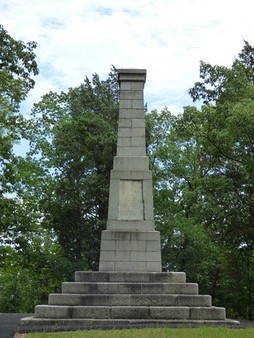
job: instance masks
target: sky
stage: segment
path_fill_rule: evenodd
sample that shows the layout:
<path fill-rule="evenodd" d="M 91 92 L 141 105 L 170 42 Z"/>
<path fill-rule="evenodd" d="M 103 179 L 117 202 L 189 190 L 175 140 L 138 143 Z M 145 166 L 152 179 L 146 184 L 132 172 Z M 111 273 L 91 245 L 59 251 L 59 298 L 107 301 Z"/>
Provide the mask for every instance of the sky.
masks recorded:
<path fill-rule="evenodd" d="M 32 105 L 40 100 L 41 96 L 51 91 L 66 91 L 70 87 L 79 86 L 85 77 L 97 73 L 101 79 L 106 79 L 112 64 L 117 68 L 140 68 L 148 70 L 145 88 L 145 100 L 149 110 L 155 109 L 160 110 L 167 106 L 172 113 L 181 113 L 183 106 L 194 104 L 187 92 L 199 78 L 199 66 L 201 60 L 213 64 L 230 66 L 241 50 L 245 39 L 254 46 L 253 0 L 98 0 L 0 0 L 0 23 L 14 39 L 26 42 L 35 40 L 38 44 L 36 52 L 40 74 L 35 78 L 36 82 L 35 88 L 30 93 L 25 103 L 27 113 Z"/>

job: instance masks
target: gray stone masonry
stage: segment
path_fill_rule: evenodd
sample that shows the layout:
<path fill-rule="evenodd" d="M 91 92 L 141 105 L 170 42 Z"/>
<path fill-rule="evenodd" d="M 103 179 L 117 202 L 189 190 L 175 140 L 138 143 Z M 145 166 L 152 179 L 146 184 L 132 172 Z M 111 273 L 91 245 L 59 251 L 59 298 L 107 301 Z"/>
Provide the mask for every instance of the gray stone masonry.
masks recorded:
<path fill-rule="evenodd" d="M 111 172 L 107 229 L 102 232 L 101 239 L 100 260 L 99 271 L 142 271 L 161 272 L 161 249 L 159 232 L 155 231 L 153 209 L 153 198 L 152 175 L 149 169 L 149 162 L 146 153 L 145 127 L 143 90 L 146 77 L 146 70 L 140 69 L 119 69 L 118 73 L 120 89 L 119 116 L 117 146 L 117 152 L 114 158 L 113 169 Z"/>
<path fill-rule="evenodd" d="M 98 328 L 121 328 L 159 326 L 179 326 L 220 325 L 237 325 L 238 322 L 227 320 L 224 308 L 212 306 L 211 296 L 198 294 L 198 285 L 194 283 L 186 283 L 186 274 L 181 272 L 92 272 L 76 271 L 75 276 L 75 281 L 62 283 L 62 294 L 49 294 L 48 305 L 36 305 L 35 310 L 35 316 L 22 319 L 19 328 L 19 332 L 72 330 Z"/>

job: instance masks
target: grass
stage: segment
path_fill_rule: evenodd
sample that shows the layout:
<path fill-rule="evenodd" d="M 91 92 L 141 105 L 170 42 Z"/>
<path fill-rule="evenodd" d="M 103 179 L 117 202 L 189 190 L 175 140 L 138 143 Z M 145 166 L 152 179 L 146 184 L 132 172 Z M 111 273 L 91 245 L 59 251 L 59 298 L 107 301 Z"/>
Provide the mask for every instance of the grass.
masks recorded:
<path fill-rule="evenodd" d="M 233 329 L 221 327 L 201 327 L 199 328 L 155 328 L 139 329 L 117 330 L 93 330 L 69 332 L 41 333 L 33 333 L 27 334 L 26 338 L 85 338 L 156 338 L 154 337 L 163 338 L 185 338 L 187 337 L 194 338 L 254 338 L 254 328 L 242 329 Z"/>

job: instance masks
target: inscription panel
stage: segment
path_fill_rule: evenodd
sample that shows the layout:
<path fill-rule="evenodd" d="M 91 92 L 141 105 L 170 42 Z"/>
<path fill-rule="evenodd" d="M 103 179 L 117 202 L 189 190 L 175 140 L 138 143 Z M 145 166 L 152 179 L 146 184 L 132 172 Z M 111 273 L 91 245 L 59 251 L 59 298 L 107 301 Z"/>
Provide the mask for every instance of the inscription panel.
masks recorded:
<path fill-rule="evenodd" d="M 143 185 L 141 180 L 120 180 L 119 191 L 119 215 L 118 220 L 144 220 L 144 212 L 143 189 Z"/>

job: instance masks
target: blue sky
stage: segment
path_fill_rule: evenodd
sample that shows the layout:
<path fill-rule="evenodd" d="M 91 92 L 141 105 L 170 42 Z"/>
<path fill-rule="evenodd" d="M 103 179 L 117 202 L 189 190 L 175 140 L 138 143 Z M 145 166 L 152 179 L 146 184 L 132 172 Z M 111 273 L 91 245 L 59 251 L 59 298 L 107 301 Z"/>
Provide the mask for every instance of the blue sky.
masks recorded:
<path fill-rule="evenodd" d="M 188 90 L 199 78 L 199 62 L 202 60 L 209 63 L 230 66 L 242 47 L 244 39 L 254 46 L 253 0 L 141 0 L 135 1 L 125 0 L 0 0 L 0 22 L 12 37 L 27 42 L 33 40 L 39 44 L 36 51 L 40 74 L 36 79 L 35 89 L 30 93 L 25 105 L 27 113 L 34 102 L 38 102 L 41 96 L 50 91 L 60 91 L 72 86 L 78 86 L 86 76 L 90 77 L 95 71 L 102 78 L 106 78 L 112 64 L 118 68 L 147 68 L 147 81 L 145 87 L 145 99 L 148 104 L 148 109 L 162 109 L 165 105 L 174 113 L 181 112 L 183 105 L 193 104 L 188 95 Z"/>

